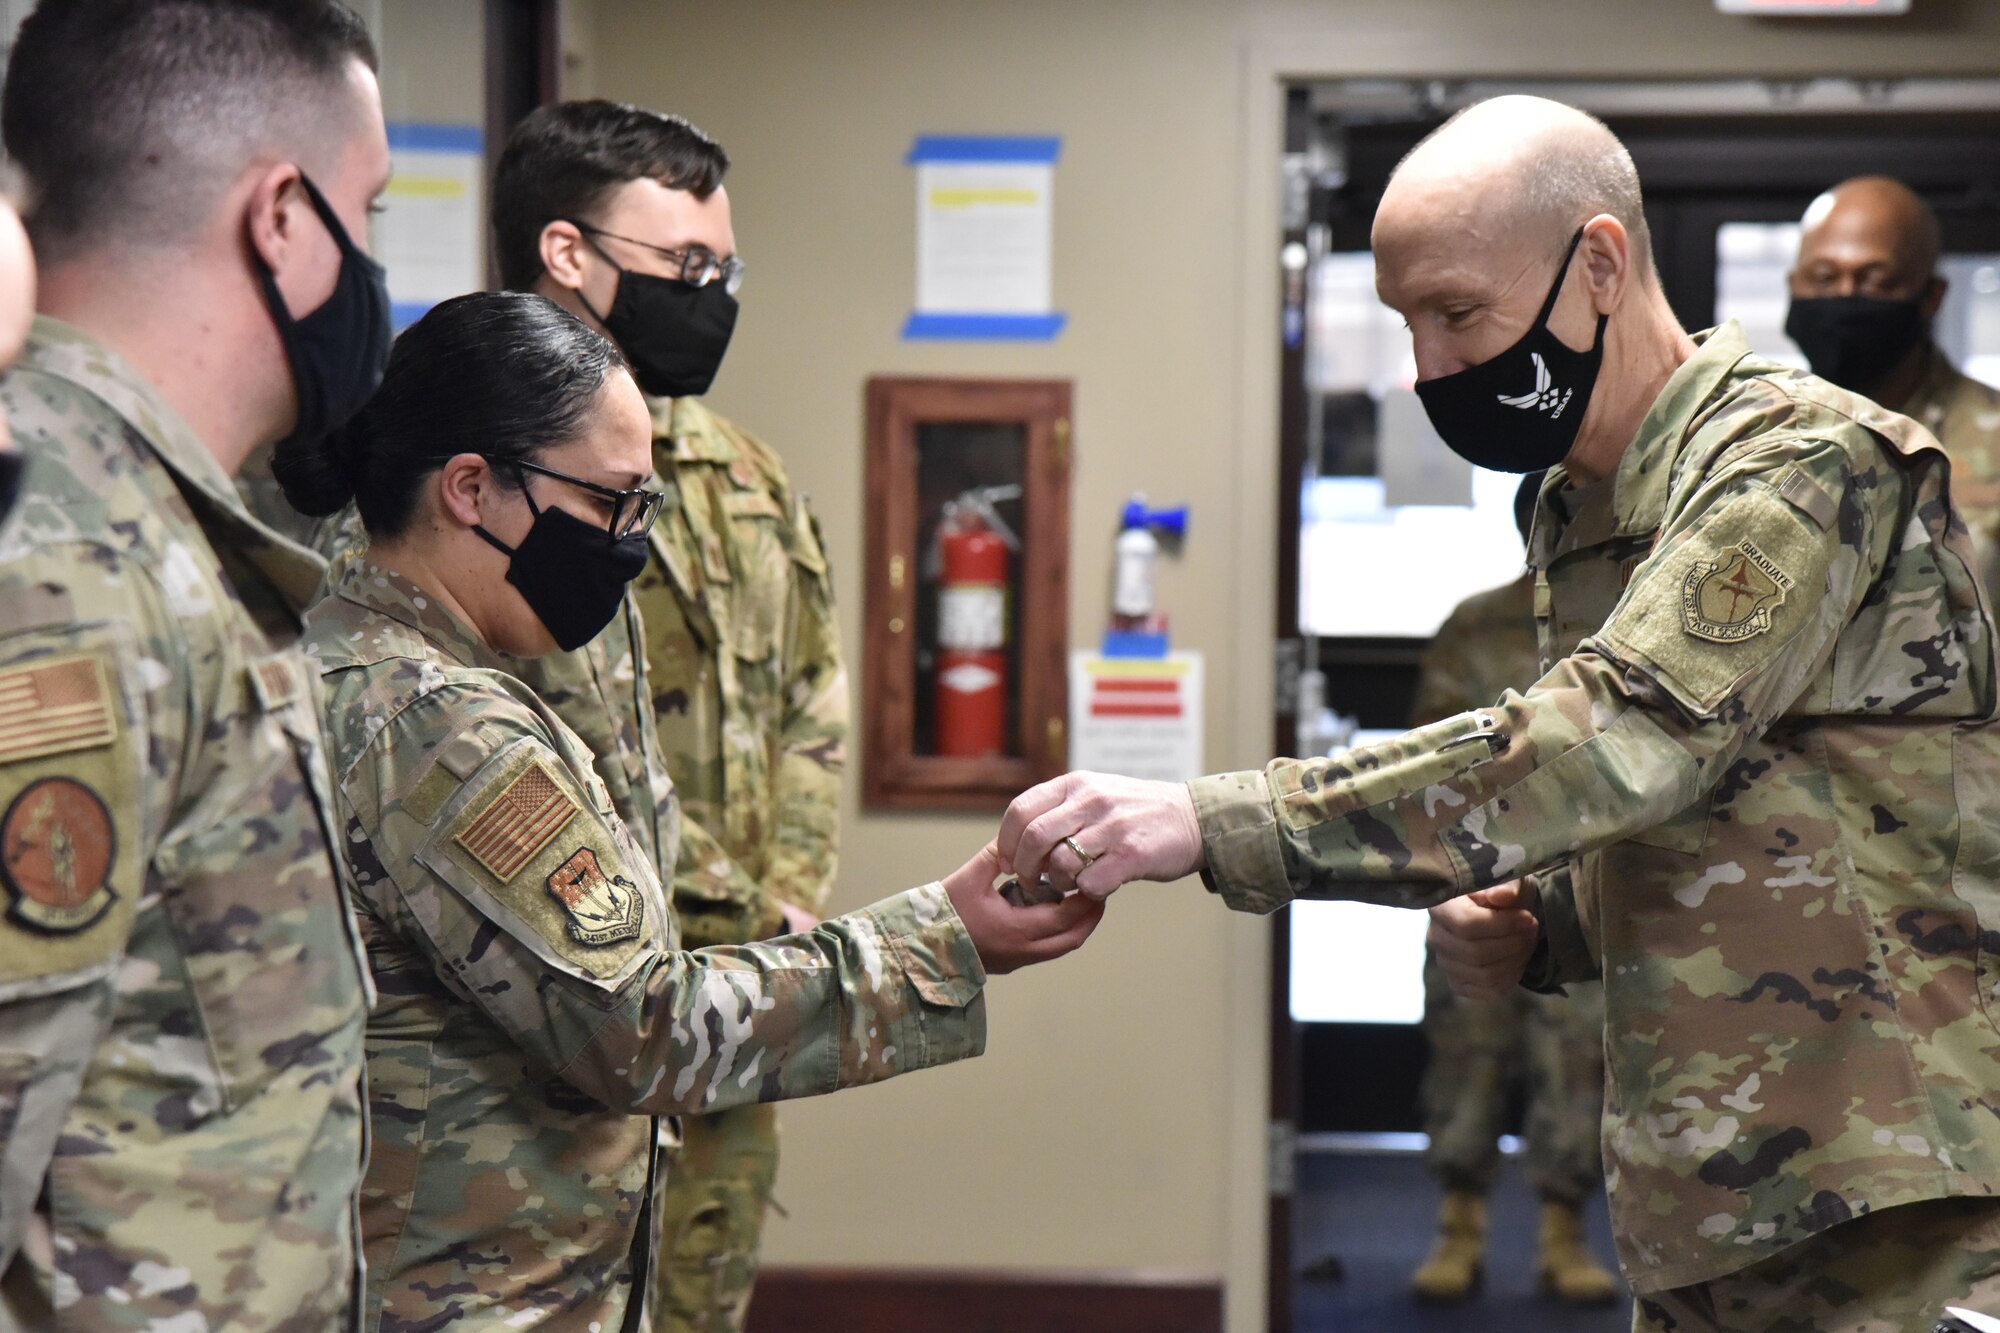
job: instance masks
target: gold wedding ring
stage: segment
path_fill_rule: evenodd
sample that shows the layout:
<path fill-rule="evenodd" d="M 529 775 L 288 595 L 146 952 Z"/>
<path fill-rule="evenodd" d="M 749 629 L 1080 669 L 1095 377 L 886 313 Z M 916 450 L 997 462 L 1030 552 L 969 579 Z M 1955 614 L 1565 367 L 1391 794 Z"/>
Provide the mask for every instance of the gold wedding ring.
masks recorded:
<path fill-rule="evenodd" d="M 1073 836 L 1063 838 L 1063 844 L 1078 857 L 1084 869 L 1088 868 L 1093 864 L 1096 858 L 1082 848 Z"/>

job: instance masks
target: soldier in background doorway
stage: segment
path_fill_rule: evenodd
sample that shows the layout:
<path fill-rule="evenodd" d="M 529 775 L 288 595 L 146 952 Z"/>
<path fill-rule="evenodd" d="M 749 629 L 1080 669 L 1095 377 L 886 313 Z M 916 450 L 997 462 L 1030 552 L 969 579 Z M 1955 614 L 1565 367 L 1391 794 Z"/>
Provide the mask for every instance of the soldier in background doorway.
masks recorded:
<path fill-rule="evenodd" d="M 1472 1000 L 1456 997 L 1434 955 L 1426 951 L 1424 1033 L 1431 1049 L 1423 1087 L 1427 1165 L 1445 1190 L 1436 1246 L 1411 1279 L 1411 1294 L 1425 1303 L 1452 1303 L 1470 1298 L 1482 1277 L 1487 1202 L 1498 1162 L 1498 1138 L 1516 1081 L 1525 1080 L 1527 1165 L 1531 1182 L 1542 1202 L 1537 1277 L 1544 1291 L 1568 1303 L 1595 1304 L 1614 1300 L 1619 1284 L 1590 1254 L 1580 1218 L 1588 1199 L 1603 1188 L 1598 1132 L 1603 1098 L 1603 987 L 1598 981 L 1572 983 L 1566 996 L 1517 989 L 1502 999 Z M 1464 599 L 1449 616 L 1424 654 L 1411 723 L 1420 726 L 1493 704 L 1508 688 L 1521 689 L 1542 675 L 1535 630 L 1533 574 L 1525 570 L 1511 582 Z M 1515 518 L 1525 544 L 1543 472 L 1525 476 L 1515 498 Z"/>
<path fill-rule="evenodd" d="M 1817 374 L 1922 423 L 1943 444 L 1952 464 L 1952 501 L 1976 540 L 1989 599 L 2000 592 L 2000 391 L 1963 374 L 1936 344 L 1931 331 L 1948 286 L 1937 270 L 1942 243 L 1939 223 L 1931 207 L 1900 182 L 1884 177 L 1859 177 L 1845 181 L 1817 198 L 1804 214 L 1800 253 L 1789 280 L 1792 300 L 1786 328 Z"/>

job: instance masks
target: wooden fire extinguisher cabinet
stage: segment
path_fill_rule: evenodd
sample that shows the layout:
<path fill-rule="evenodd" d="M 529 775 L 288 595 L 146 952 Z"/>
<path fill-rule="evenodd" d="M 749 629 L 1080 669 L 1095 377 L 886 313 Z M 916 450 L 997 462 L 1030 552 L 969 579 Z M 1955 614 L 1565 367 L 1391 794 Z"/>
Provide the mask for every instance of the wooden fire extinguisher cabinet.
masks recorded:
<path fill-rule="evenodd" d="M 876 377 L 867 382 L 867 491 L 863 693 L 857 703 L 863 726 L 863 800 L 871 809 L 999 811 L 1020 791 L 1066 770 L 1068 571 L 1070 557 L 1071 383 L 1059 380 Z M 971 493 L 1008 496 L 990 502 L 990 513 L 1017 545 L 1004 595 L 993 600 L 1004 625 L 1004 745 L 1000 753 L 973 756 L 941 753 L 939 719 L 941 526 L 951 501 Z"/>

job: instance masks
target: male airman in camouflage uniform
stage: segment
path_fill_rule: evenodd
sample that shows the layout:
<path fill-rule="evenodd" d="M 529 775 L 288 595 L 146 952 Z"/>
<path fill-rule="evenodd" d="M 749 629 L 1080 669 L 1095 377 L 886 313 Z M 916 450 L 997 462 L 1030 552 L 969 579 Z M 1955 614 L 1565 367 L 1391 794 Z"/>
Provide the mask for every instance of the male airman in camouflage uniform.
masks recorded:
<path fill-rule="evenodd" d="M 1636 176 L 1617 141 L 1596 121 L 1537 98 L 1504 98 L 1472 108 L 1414 152 L 1393 177 L 1374 224 L 1381 295 L 1411 322 L 1422 383 L 1501 361 L 1529 387 L 1531 346 L 1550 381 L 1501 405 L 1536 416 L 1577 408 L 1582 426 L 1543 491 L 1530 555 L 1545 676 L 1523 693 L 1332 761 L 1284 761 L 1179 787 L 1086 775 L 1027 792 L 1007 818 L 1000 849 L 1018 873 L 1050 872 L 1102 893 L 1120 880 L 1199 869 L 1232 908 L 1267 911 L 1301 895 L 1438 907 L 1431 936 L 1453 977 L 1550 985 L 1601 973 L 1607 997 L 1606 1163 L 1614 1230 L 1645 1329 L 1918 1328 L 1947 1302 L 2000 1307 L 2000 1031 L 1986 1009 L 2000 909 L 2000 771 L 1993 622 L 1980 604 L 1966 532 L 1950 510 L 1944 454 L 1919 426 L 1820 380 L 1755 358 L 1733 325 L 1688 340 L 1650 278 Z M 1561 382 L 1540 347 L 1594 345 L 1607 357 L 1601 377 Z M 1575 880 L 1544 884 L 1536 918 L 1511 906 L 1513 887 L 1449 899 L 1568 863 Z M 1576 237 L 1542 316 L 1533 315 L 1563 235 Z M 1790 1324 L 1750 1316 L 1757 1304 L 1790 1306 Z"/>
<path fill-rule="evenodd" d="M 654 557 L 633 588 L 645 615 L 646 652 L 660 739 L 686 817 L 673 895 L 691 945 L 738 944 L 783 932 L 787 904 L 815 917 L 823 910 L 835 870 L 840 772 L 844 765 L 848 701 L 827 569 L 814 522 L 770 449 L 692 398 L 655 403 L 656 466 L 676 481 L 677 500 L 653 530 Z M 673 1329 L 740 1328 L 753 1285 L 761 1224 L 775 1182 L 778 1134 L 773 1106 L 755 1105 L 689 1120 L 676 1174 L 669 1180 L 666 1242 L 657 1307 Z"/>
<path fill-rule="evenodd" d="M 1445 1189 L 1438 1243 L 1410 1280 L 1413 1295 L 1426 1302 L 1454 1302 L 1473 1294 L 1483 1265 L 1487 1199 L 1498 1162 L 1497 1142 L 1514 1084 L 1524 1082 L 1527 1092 L 1526 1144 L 1528 1175 L 1542 1201 L 1539 1276 L 1544 1288 L 1566 1302 L 1595 1303 L 1615 1298 L 1615 1280 L 1594 1261 L 1582 1236 L 1581 1209 L 1603 1186 L 1597 1136 L 1603 1098 L 1603 989 L 1596 981 L 1570 984 L 1567 996 L 1539 995 L 1519 989 L 1500 999 L 1456 998 L 1434 955 L 1426 952 L 1424 1032 L 1430 1049 L 1424 1080 L 1426 1164 Z M 1541 675 L 1535 633 L 1533 576 L 1526 572 L 1509 583 L 1468 597 L 1447 618 L 1423 656 L 1411 720 L 1420 726 L 1484 706 Z M 1525 541 L 1539 474 L 1526 478 L 1515 505 Z"/>
<path fill-rule="evenodd" d="M 332 847 L 336 824 L 309 666 L 297 648 L 301 611 L 319 578 L 319 563 L 263 528 L 242 508 L 229 474 L 246 452 L 293 427 L 283 349 L 246 266 L 260 263 L 282 291 L 343 253 L 309 207 L 298 164 L 312 163 L 333 209 L 355 228 L 387 179 L 388 160 L 365 30 L 344 8 L 308 1 L 289 7 L 68 2 L 43 6 L 22 28 L 6 90 L 5 141 L 33 182 L 45 317 L 0 394 L 30 472 L 18 510 L 0 537 L 0 884 L 0 1325 L 28 1328 L 324 1330 L 352 1321 L 360 1276 L 355 1194 L 365 1139 L 359 1079 L 368 982 Z M 205 140 L 195 162 L 162 116 L 202 114 Z M 172 353 L 198 337 L 207 359 L 188 364 Z M 76 88 L 95 89 L 91 117 L 76 117 Z"/>
<path fill-rule="evenodd" d="M 1804 217 L 1799 256 L 1789 279 L 1793 305 L 1788 325 L 1819 375 L 1919 422 L 1941 442 L 1952 464 L 1952 502 L 1977 543 L 1989 601 L 2000 596 L 2000 390 L 1960 373 L 1929 334 L 1948 287 L 1937 271 L 1942 242 L 1939 222 L 1929 205 L 1902 183 L 1882 176 L 1848 179 L 1816 199 Z"/>
<path fill-rule="evenodd" d="M 494 210 L 503 280 L 554 299 L 618 341 L 654 404 L 657 470 L 672 498 L 652 534 L 653 561 L 636 582 L 659 740 L 684 815 L 673 897 L 690 945 L 744 944 L 817 919 L 833 882 L 849 705 L 827 566 L 814 521 L 773 450 L 698 401 L 728 340 L 726 322 L 670 313 L 688 299 L 733 307 L 734 238 L 721 179 L 729 160 L 714 143 L 681 121 L 602 101 L 544 107 L 518 129 L 496 175 Z M 777 1127 L 772 1107 L 749 1105 L 690 1120 L 666 1190 L 665 1245 L 654 1312 L 665 1328 L 700 1333 L 740 1328 L 754 1282 L 759 1238 L 777 1170 Z M 675 305 L 642 306 L 641 293 L 662 282 L 678 290 Z"/>

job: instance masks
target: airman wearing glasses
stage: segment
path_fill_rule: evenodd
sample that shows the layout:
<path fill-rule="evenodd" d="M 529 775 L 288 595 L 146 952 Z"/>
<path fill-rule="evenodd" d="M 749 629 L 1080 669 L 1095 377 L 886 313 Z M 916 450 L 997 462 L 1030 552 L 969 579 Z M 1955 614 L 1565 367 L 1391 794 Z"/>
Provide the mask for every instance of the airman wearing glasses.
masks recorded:
<path fill-rule="evenodd" d="M 673 898 L 690 943 L 734 945 L 809 925 L 824 908 L 834 876 L 848 715 L 846 674 L 835 627 L 832 584 L 816 525 L 776 451 L 702 403 L 731 340 L 745 267 L 737 251 L 723 149 L 684 120 L 614 103 L 588 100 L 538 109 L 514 133 L 497 169 L 492 206 L 501 278 L 507 287 L 544 294 L 617 342 L 652 407 L 655 465 L 672 497 L 651 535 L 652 558 L 632 587 L 642 615 L 658 737 L 685 818 Z M 771 1107 L 750 1106 L 691 1120 L 663 1200 L 666 1239 L 653 1315 L 663 1333 L 716 1333 L 741 1327 L 754 1281 L 761 1223 L 774 1186 L 778 1136 Z"/>
<path fill-rule="evenodd" d="M 1086 936 L 1100 912 L 1086 901 L 1014 908 L 994 888 L 998 864 L 990 846 L 948 877 L 779 941 L 685 951 L 662 884 L 596 776 L 587 746 L 514 672 L 516 662 L 587 642 L 618 610 L 657 514 L 646 407 L 613 345 L 546 299 L 494 292 L 444 302 L 398 340 L 379 394 L 334 442 L 300 450 L 279 476 L 300 512 L 321 514 L 353 500 L 371 537 L 307 614 L 306 644 L 324 684 L 324 721 L 362 937 L 380 997 L 366 1028 L 372 1146 L 360 1199 L 369 1282 L 365 1328 L 635 1328 L 655 1239 L 660 1118 L 836 1090 L 975 1055 L 984 1044 L 984 976 L 1066 952 Z"/>

